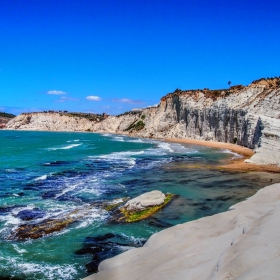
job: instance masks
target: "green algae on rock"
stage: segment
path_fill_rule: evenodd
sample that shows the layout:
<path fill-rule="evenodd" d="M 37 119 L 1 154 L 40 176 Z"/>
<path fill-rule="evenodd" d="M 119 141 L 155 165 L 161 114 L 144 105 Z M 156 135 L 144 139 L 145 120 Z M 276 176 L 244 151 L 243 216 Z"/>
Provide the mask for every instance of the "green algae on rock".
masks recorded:
<path fill-rule="evenodd" d="M 156 212 L 164 207 L 171 201 L 174 196 L 174 194 L 167 194 L 164 200 L 163 204 L 156 206 L 152 206 L 147 208 L 147 209 L 139 211 L 131 211 L 133 212 L 128 211 L 123 208 L 121 210 L 122 213 L 124 214 L 125 222 L 129 222 L 127 223 L 139 221 L 147 218 Z"/>
<path fill-rule="evenodd" d="M 118 209 L 114 212 L 112 220 L 115 222 L 128 223 L 139 221 L 147 218 L 153 214 L 167 205 L 171 201 L 175 194 L 169 194 L 171 193 L 166 194 L 166 195 L 159 191 L 153 191 L 148 193 L 143 194 L 133 199 L 128 201 L 124 206 Z"/>

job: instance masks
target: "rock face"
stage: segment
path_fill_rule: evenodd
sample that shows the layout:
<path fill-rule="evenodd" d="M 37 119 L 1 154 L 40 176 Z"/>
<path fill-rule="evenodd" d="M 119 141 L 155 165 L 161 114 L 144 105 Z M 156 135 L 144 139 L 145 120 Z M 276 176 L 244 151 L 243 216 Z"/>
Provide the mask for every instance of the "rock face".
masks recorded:
<path fill-rule="evenodd" d="M 85 280 L 118 279 L 126 280 L 141 279 L 186 279 L 190 280 L 221 279 L 280 279 L 279 253 L 280 245 L 279 233 L 280 205 L 280 184 L 274 184 L 258 191 L 255 195 L 246 200 L 231 207 L 229 211 L 175 226 L 152 235 L 142 248 L 133 249 L 115 257 L 101 262 L 98 268 L 98 273 L 85 278 Z"/>
<path fill-rule="evenodd" d="M 236 86 L 223 90 L 192 90 L 184 91 L 178 90 L 163 97 L 159 105 L 155 107 L 147 108 L 139 112 L 133 112 L 117 116 L 111 116 L 99 122 L 93 122 L 88 120 L 62 116 L 56 113 L 46 115 L 45 113 L 21 115 L 9 122 L 6 127 L 13 129 L 56 130 L 82 131 L 89 130 L 97 132 L 103 132 L 124 133 L 132 136 L 162 138 L 190 138 L 200 140 L 207 140 L 234 143 L 256 150 L 256 154 L 248 162 L 260 164 L 271 164 L 280 166 L 280 78 L 256 80 L 247 87 Z"/>
<path fill-rule="evenodd" d="M 164 203 L 165 195 L 165 194 L 160 191 L 156 190 L 146 193 L 143 194 L 135 198 L 128 201 L 124 206 L 128 211 L 140 211 L 146 209 L 147 207 L 156 206 L 160 205 Z"/>
<path fill-rule="evenodd" d="M 6 125 L 12 118 L 17 117 L 15 115 L 3 112 L 0 112 L 0 129 L 2 129 L 6 128 Z"/>

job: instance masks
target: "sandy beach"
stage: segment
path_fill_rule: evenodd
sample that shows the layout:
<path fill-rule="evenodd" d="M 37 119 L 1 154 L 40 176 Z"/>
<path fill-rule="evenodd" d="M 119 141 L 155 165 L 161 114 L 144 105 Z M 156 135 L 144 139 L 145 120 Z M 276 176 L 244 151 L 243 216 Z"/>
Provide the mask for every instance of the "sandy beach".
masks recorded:
<path fill-rule="evenodd" d="M 260 165 L 243 162 L 248 159 L 254 155 L 254 151 L 248 148 L 235 144 L 220 142 L 209 141 L 190 139 L 170 138 L 166 138 L 165 141 L 186 144 L 190 144 L 194 145 L 205 146 L 214 148 L 227 149 L 231 151 L 239 154 L 243 156 L 242 158 L 231 159 L 224 162 L 220 165 L 214 168 L 237 171 L 254 171 L 267 172 L 280 173 L 280 167 L 273 165 Z"/>

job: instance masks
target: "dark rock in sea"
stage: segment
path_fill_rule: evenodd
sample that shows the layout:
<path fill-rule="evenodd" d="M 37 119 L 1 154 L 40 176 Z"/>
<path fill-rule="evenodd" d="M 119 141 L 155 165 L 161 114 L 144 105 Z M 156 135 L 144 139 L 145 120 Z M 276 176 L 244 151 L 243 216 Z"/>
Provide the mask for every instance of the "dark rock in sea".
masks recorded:
<path fill-rule="evenodd" d="M 35 186 L 27 186 L 23 188 L 23 190 L 27 190 L 38 191 L 41 189 Z"/>
<path fill-rule="evenodd" d="M 10 212 L 14 209 L 23 207 L 27 207 L 24 205 L 13 205 L 11 206 L 6 206 L 0 207 L 0 215 L 3 214 L 9 213 Z"/>
<path fill-rule="evenodd" d="M 155 226 L 159 228 L 167 228 L 172 226 L 172 224 L 166 222 L 158 219 L 156 218 L 150 218 L 148 222 L 149 225 Z"/>
<path fill-rule="evenodd" d="M 73 223 L 81 220 L 85 217 L 91 215 L 91 209 L 95 208 L 95 204 L 91 204 L 83 208 L 76 209 L 70 212 L 59 217 L 55 216 L 50 218 L 45 219 L 39 222 L 33 222 L 22 224 L 12 231 L 12 232 L 8 238 L 10 240 L 18 240 L 37 239 L 45 236 L 52 233 L 61 231 Z"/>
<path fill-rule="evenodd" d="M 205 206 L 201 206 L 199 209 L 203 211 L 207 211 L 211 210 L 211 208 L 207 206 L 203 205 Z"/>
<path fill-rule="evenodd" d="M 21 278 L 10 276 L 0 276 L 0 280 L 23 280 L 25 279 Z"/>
<path fill-rule="evenodd" d="M 84 244 L 84 247 L 74 253 L 78 255 L 92 254 L 93 258 L 90 263 L 86 264 L 87 272 L 90 273 L 94 273 L 98 272 L 98 266 L 100 262 L 104 260 L 115 256 L 122 252 L 124 247 L 139 247 L 144 245 L 146 241 L 138 242 L 133 242 L 124 237 L 125 236 L 109 233 L 108 234 L 96 236 L 97 237 L 86 237 Z"/>
<path fill-rule="evenodd" d="M 54 198 L 55 196 L 59 194 L 59 191 L 53 190 L 54 191 L 49 191 L 43 194 L 42 197 L 44 199 Z"/>
<path fill-rule="evenodd" d="M 42 218 L 45 216 L 45 212 L 38 208 L 32 208 L 34 209 L 23 210 L 19 212 L 16 216 L 17 217 L 18 217 L 22 220 L 27 221 L 35 219 Z"/>
<path fill-rule="evenodd" d="M 57 198 L 58 201 L 71 201 L 79 203 L 83 202 L 83 200 L 77 197 L 76 197 L 66 194 L 59 196 Z"/>
<path fill-rule="evenodd" d="M 19 192 L 18 195 L 20 196 L 24 196 L 24 192 Z"/>
<path fill-rule="evenodd" d="M 37 239 L 42 237 L 48 234 L 61 231 L 62 230 L 77 220 L 73 219 L 70 214 L 66 216 L 61 218 L 55 219 L 46 219 L 38 223 L 32 223 L 20 225 L 17 229 L 12 232 L 8 239 L 11 240 L 18 240 Z"/>
<path fill-rule="evenodd" d="M 218 196 L 220 197 L 216 197 L 215 200 L 218 201 L 227 201 L 235 198 L 228 196 Z"/>
<path fill-rule="evenodd" d="M 98 259 L 98 257 L 94 256 L 92 261 L 91 262 L 86 264 L 85 267 L 86 265 L 87 272 L 88 274 L 97 273 L 98 271 L 98 267 L 101 261 L 101 260 Z"/>

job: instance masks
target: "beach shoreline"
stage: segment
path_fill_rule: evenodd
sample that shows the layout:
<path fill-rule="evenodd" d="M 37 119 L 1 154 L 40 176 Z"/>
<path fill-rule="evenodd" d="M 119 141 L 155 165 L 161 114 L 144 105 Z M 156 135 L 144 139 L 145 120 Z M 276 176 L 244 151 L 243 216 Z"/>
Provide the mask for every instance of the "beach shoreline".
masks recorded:
<path fill-rule="evenodd" d="M 165 138 L 164 141 L 169 142 L 184 144 L 190 144 L 194 145 L 210 147 L 211 148 L 226 149 L 236 153 L 242 155 L 242 158 L 238 158 L 230 159 L 225 162 L 220 162 L 222 163 L 214 168 L 225 170 L 238 171 L 252 171 L 267 172 L 280 173 L 280 167 L 273 165 L 261 165 L 250 163 L 243 162 L 248 159 L 254 155 L 254 150 L 236 144 L 220 142 L 200 140 L 193 139 L 171 138 Z"/>
<path fill-rule="evenodd" d="M 243 162 L 247 159 L 250 159 L 255 153 L 252 149 L 236 144 L 221 142 L 200 140 L 188 138 L 150 138 L 133 135 L 129 135 L 128 133 L 121 133 L 101 131 L 88 132 L 86 131 L 69 131 L 47 130 L 28 130 L 20 129 L 22 130 L 12 129 L 2 129 L 8 131 L 28 131 L 32 132 L 37 131 L 44 132 L 48 132 L 83 133 L 106 134 L 118 135 L 123 136 L 134 138 L 150 139 L 160 141 L 170 142 L 182 144 L 188 144 L 220 149 L 226 149 L 243 156 L 239 158 L 230 159 L 221 163 L 221 164 L 215 167 L 216 168 L 224 170 L 239 171 L 254 171 L 265 172 L 280 173 L 280 167 L 273 165 L 268 165 L 249 163 Z"/>

